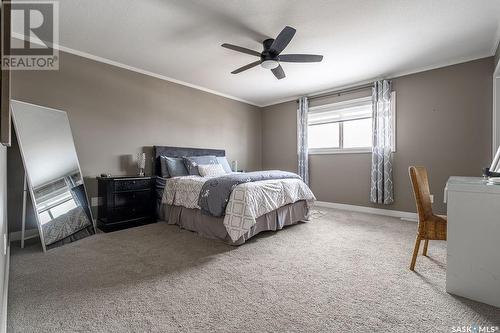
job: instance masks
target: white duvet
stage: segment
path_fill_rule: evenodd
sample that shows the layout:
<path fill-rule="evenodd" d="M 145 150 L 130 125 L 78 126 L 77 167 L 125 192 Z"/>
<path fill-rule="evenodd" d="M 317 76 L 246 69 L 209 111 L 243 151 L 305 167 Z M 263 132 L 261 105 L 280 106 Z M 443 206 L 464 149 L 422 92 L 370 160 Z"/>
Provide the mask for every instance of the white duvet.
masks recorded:
<path fill-rule="evenodd" d="M 314 195 L 307 185 L 300 179 L 280 179 L 278 180 L 269 180 L 245 183 L 237 185 L 231 193 L 226 209 L 223 223 L 231 239 L 236 241 L 250 230 L 256 223 L 257 218 L 281 207 L 301 200 L 305 200 L 309 209 L 313 204 L 315 200 Z M 162 199 L 162 204 L 181 206 L 194 209 L 201 209 L 198 205 L 198 198 L 204 183 L 209 179 L 208 177 L 192 176 L 186 176 L 167 179 Z"/>

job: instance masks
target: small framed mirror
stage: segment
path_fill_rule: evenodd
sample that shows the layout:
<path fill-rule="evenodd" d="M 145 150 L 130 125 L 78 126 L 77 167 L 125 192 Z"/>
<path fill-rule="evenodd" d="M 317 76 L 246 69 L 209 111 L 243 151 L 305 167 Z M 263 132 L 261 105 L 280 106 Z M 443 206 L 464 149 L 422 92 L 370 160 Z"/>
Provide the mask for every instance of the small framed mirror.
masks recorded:
<path fill-rule="evenodd" d="M 79 163 L 68 118 L 66 112 L 36 105 L 13 100 L 11 104 L 14 127 L 17 137 L 25 170 L 26 180 L 33 204 L 43 250 L 62 245 L 96 233 L 95 228 Z"/>

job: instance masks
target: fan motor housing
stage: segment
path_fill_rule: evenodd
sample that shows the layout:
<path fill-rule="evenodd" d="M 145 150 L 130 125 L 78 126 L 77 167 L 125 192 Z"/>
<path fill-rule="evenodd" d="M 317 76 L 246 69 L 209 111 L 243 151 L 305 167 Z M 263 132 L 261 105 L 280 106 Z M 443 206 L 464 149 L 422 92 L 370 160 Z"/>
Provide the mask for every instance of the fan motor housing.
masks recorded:
<path fill-rule="evenodd" d="M 274 39 L 270 38 L 265 40 L 264 40 L 262 44 L 264 49 L 261 55 L 261 59 L 262 61 L 269 60 L 277 60 L 277 54 L 276 54 L 270 50 L 272 43 L 273 45 Z"/>
<path fill-rule="evenodd" d="M 269 50 L 274 41 L 274 39 L 270 38 L 263 41 L 263 43 L 264 51 Z"/>

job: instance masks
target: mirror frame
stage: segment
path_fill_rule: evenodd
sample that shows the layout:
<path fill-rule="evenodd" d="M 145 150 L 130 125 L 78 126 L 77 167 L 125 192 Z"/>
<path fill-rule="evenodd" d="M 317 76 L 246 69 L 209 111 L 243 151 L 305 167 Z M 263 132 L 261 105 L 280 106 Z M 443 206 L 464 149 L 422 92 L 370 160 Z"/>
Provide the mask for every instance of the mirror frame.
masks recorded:
<path fill-rule="evenodd" d="M 499 146 L 493 158 L 489 171 L 497 173 L 500 172 L 500 146 Z"/>
<path fill-rule="evenodd" d="M 42 244 L 43 252 L 46 252 L 46 245 L 44 239 L 42 225 L 40 222 L 38 214 L 36 210 L 36 203 L 34 194 L 33 190 L 32 181 L 26 169 L 26 165 L 25 161 L 24 150 L 22 146 L 22 142 L 19 137 L 17 129 L 17 124 L 16 119 L 13 112 L 12 122 L 13 123 L 23 164 L 25 177 L 26 177 L 27 184 L 30 195 L 35 213 L 35 217 L 37 224 L 41 242 Z M 74 143 L 74 137 L 73 142 L 75 150 L 76 157 L 78 165 L 78 169 L 80 173 L 87 198 L 88 203 L 91 222 L 94 230 L 94 234 L 98 233 L 97 232 L 96 226 L 88 196 L 88 192 L 86 187 L 77 152 L 76 151 L 76 146 Z M 36 104 L 25 102 L 18 100 L 11 100 L 14 102 L 34 106 L 39 107 L 53 111 L 62 112 L 66 114 L 68 119 L 68 125 L 73 137 L 73 133 L 71 129 L 71 125 L 69 121 L 69 117 L 66 111 L 56 109 Z"/>

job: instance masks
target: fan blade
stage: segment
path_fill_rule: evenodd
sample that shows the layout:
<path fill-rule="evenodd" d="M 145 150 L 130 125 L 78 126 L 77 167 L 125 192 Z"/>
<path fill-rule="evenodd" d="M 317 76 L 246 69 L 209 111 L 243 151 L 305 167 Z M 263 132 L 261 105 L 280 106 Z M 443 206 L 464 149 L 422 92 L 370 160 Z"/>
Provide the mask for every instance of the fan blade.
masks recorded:
<path fill-rule="evenodd" d="M 231 72 L 231 74 L 237 74 L 244 71 L 254 67 L 260 64 L 262 62 L 259 60 L 254 62 L 253 62 L 237 69 Z"/>
<path fill-rule="evenodd" d="M 255 51 L 242 47 L 230 44 L 225 43 L 221 45 L 222 47 L 230 49 L 235 51 L 260 57 L 261 55 L 259 52 Z"/>
<path fill-rule="evenodd" d="M 285 74 L 283 69 L 280 64 L 279 66 L 271 70 L 277 79 L 281 79 L 285 78 Z"/>
<path fill-rule="evenodd" d="M 296 29 L 292 28 L 293 27 L 286 26 L 275 39 L 270 48 L 273 51 L 277 54 L 280 54 L 286 47 L 288 45 L 295 34 L 296 33 Z"/>
<path fill-rule="evenodd" d="M 280 55 L 279 57 L 279 61 L 282 62 L 321 62 L 324 56 L 320 55 L 300 54 L 287 54 L 285 55 Z"/>

